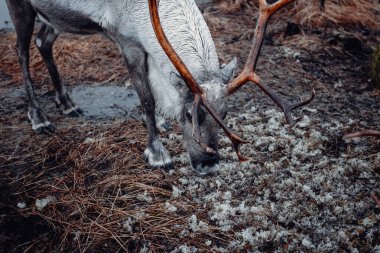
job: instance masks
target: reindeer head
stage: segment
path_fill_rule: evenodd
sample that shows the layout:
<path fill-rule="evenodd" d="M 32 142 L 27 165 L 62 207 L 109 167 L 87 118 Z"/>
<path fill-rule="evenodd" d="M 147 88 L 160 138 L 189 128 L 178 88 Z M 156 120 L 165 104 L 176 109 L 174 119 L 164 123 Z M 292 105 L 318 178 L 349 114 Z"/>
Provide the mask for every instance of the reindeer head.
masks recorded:
<path fill-rule="evenodd" d="M 183 106 L 180 121 L 182 128 L 183 136 L 189 156 L 191 164 L 197 173 L 202 174 L 211 174 L 219 170 L 219 161 L 220 157 L 218 153 L 218 133 L 219 125 L 208 112 L 206 108 L 202 105 L 194 107 L 194 101 L 198 99 L 188 88 L 182 77 L 173 72 L 171 75 L 171 83 L 175 84 L 183 99 Z M 204 92 L 205 97 L 215 110 L 222 120 L 226 117 L 227 113 L 226 95 L 225 93 L 228 83 L 233 76 L 236 65 L 236 57 L 230 63 L 219 69 L 218 73 L 209 74 L 205 77 L 196 79 L 200 87 Z M 198 126 L 199 132 L 196 132 L 194 126 Z M 202 139 L 204 143 L 200 142 Z"/>
<path fill-rule="evenodd" d="M 217 131 L 219 125 L 231 141 L 240 161 L 245 161 L 248 159 L 241 155 L 239 150 L 239 146 L 244 143 L 249 143 L 236 135 L 223 121 L 226 115 L 227 107 L 225 104 L 225 97 L 233 93 L 242 86 L 248 82 L 254 83 L 262 90 L 283 110 L 286 120 L 290 125 L 294 125 L 299 119 L 292 119 L 290 112 L 293 110 L 309 103 L 314 99 L 315 93 L 314 89 L 311 96 L 308 100 L 300 102 L 296 104 L 287 104 L 268 87 L 263 84 L 255 71 L 265 32 L 269 20 L 273 14 L 286 5 L 295 0 L 279 0 L 272 4 L 268 4 L 266 0 L 259 0 L 260 15 L 257 24 L 252 47 L 243 71 L 235 79 L 228 83 L 236 64 L 236 60 L 229 64 L 228 68 L 213 77 L 203 80 L 195 80 L 183 62 L 168 41 L 162 28 L 158 12 L 157 0 L 149 0 L 149 8 L 153 27 L 159 42 L 168 57 L 172 62 L 181 76 L 176 78 L 184 81 L 189 89 L 185 97 L 182 120 L 184 137 L 192 165 L 195 170 L 202 174 L 207 174 L 215 172 L 219 169 L 218 138 Z"/>

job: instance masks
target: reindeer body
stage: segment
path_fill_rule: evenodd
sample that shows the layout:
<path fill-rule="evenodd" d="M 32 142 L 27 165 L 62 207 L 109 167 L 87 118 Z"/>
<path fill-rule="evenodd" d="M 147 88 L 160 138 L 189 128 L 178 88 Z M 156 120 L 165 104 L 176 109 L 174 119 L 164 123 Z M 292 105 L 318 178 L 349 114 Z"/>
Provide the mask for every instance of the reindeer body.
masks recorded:
<path fill-rule="evenodd" d="M 124 56 L 133 83 L 139 96 L 147 117 L 148 139 L 148 146 L 144 153 L 146 159 L 152 166 L 165 167 L 171 167 L 171 157 L 160 141 L 157 136 L 155 117 L 155 108 L 161 114 L 184 122 L 184 112 L 191 110 L 185 106 L 188 92 L 178 92 L 182 89 L 188 89 L 182 81 L 173 81 L 173 74 L 177 73 L 175 67 L 169 60 L 158 42 L 152 27 L 147 0 L 85 0 L 81 1 L 67 0 L 6 0 L 17 32 L 17 46 L 20 63 L 30 104 L 28 115 L 34 130 L 39 131 L 52 130 L 53 126 L 46 118 L 39 107 L 33 89 L 33 82 L 30 77 L 29 70 L 29 48 L 36 15 L 44 23 L 35 40 L 37 46 L 52 78 L 53 84 L 56 90 L 56 103 L 60 106 L 65 114 L 76 115 L 81 114 L 80 109 L 73 103 L 62 84 L 58 71 L 55 65 L 52 53 L 53 43 L 61 32 L 84 34 L 101 33 L 116 43 Z M 215 102 L 219 104 L 222 94 L 220 85 L 232 76 L 236 61 L 221 70 L 214 44 L 207 26 L 194 0 L 161 0 L 159 10 L 164 30 L 174 48 L 187 66 L 195 78 L 201 82 L 214 98 Z M 184 125 L 184 137 L 193 167 L 202 174 L 216 171 L 218 167 L 219 156 L 204 153 L 191 138 L 190 130 L 186 130 Z M 217 150 L 217 129 L 211 120 L 207 120 L 206 129 L 202 132 L 210 132 L 210 137 L 206 137 L 206 141 Z M 192 107 L 188 102 L 187 107 Z"/>
<path fill-rule="evenodd" d="M 150 19 L 147 1 L 142 0 L 110 1 L 93 0 L 89 1 L 47 0 L 30 0 L 32 5 L 41 20 L 53 27 L 56 32 L 65 32 L 85 34 L 101 33 L 117 43 L 121 50 L 131 43 L 142 48 L 147 55 L 149 82 L 157 104 L 158 112 L 177 119 L 181 112 L 181 100 L 176 88 L 170 82 L 170 74 L 177 71 L 162 50 L 154 34 Z M 195 76 L 202 76 L 206 73 L 219 71 L 219 63 L 214 44 L 207 26 L 194 1 L 188 1 L 164 0 L 160 6 L 160 13 L 167 35 L 178 53 Z"/>
<path fill-rule="evenodd" d="M 67 0 L 6 0 L 17 34 L 17 49 L 24 82 L 29 100 L 29 108 L 28 115 L 33 127 L 37 132 L 54 129 L 52 124 L 46 119 L 38 105 L 29 71 L 29 49 L 36 15 L 45 23 L 38 34 L 35 41 L 51 77 L 56 91 L 56 104 L 62 108 L 64 114 L 78 115 L 82 112 L 71 100 L 62 84 L 52 53 L 52 46 L 61 31 L 84 34 L 102 33 L 118 45 L 125 59 L 132 82 L 138 94 L 145 112 L 148 132 L 148 146 L 143 153 L 149 164 L 155 167 L 172 167 L 170 155 L 159 140 L 156 126 L 155 111 L 157 106 L 161 114 L 177 119 L 182 127 L 183 136 L 192 167 L 200 174 L 211 174 L 219 170 L 218 137 L 218 125 L 222 128 L 231 141 L 240 161 L 248 160 L 240 154 L 239 146 L 247 142 L 236 135 L 223 121 L 227 111 L 224 97 L 230 95 L 248 82 L 254 83 L 272 99 L 282 110 L 288 123 L 292 125 L 299 121 L 291 116 L 291 111 L 310 103 L 315 97 L 314 89 L 309 99 L 292 104 L 285 102 L 272 90 L 262 82 L 256 71 L 256 67 L 266 28 L 272 15 L 294 0 L 278 0 L 271 4 L 264 0 L 259 0 L 259 16 L 251 49 L 243 71 L 231 82 L 236 64 L 236 58 L 225 67 L 220 68 L 214 44 L 207 26 L 194 0 L 161 0 L 158 7 L 158 0 L 85 0 L 81 1 Z"/>
<path fill-rule="evenodd" d="M 166 116 L 177 118 L 181 114 L 182 102 L 177 90 L 170 82 L 170 74 L 176 70 L 163 51 L 154 34 L 150 19 L 147 0 L 118 0 L 108 1 L 94 0 L 88 1 L 52 0 L 30 0 L 31 3 L 41 20 L 53 27 L 56 32 L 65 32 L 85 34 L 92 33 L 101 33 L 117 43 L 121 50 L 131 44 L 140 47 L 147 55 L 148 70 L 150 87 L 156 100 L 158 111 Z M 160 6 L 160 14 L 165 31 L 176 51 L 180 56 L 196 78 L 219 70 L 219 64 L 214 44 L 207 26 L 199 10 L 193 0 L 163 0 Z"/>

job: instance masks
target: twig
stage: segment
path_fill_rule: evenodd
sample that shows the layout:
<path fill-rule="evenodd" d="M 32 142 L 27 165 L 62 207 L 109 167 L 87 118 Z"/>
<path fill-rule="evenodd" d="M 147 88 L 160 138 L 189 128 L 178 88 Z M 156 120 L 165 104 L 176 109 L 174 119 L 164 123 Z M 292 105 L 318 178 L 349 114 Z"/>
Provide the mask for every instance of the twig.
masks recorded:
<path fill-rule="evenodd" d="M 374 192 L 372 192 L 371 195 L 372 199 L 374 200 L 376 204 L 378 209 L 380 209 L 380 199 L 376 196 Z"/>
<path fill-rule="evenodd" d="M 345 139 L 357 138 L 366 137 L 373 137 L 380 138 L 380 131 L 371 130 L 367 130 L 365 131 L 361 131 L 348 134 L 347 134 L 342 138 Z"/>

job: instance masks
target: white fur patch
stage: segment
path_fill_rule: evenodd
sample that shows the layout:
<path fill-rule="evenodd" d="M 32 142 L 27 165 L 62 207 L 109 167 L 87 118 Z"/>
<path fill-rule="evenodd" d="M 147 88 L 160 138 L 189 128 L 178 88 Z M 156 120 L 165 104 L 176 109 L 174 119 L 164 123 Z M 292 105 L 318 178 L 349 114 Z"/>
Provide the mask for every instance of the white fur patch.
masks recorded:
<path fill-rule="evenodd" d="M 115 16 L 112 12 L 112 9 L 108 8 L 108 6 L 107 6 L 105 7 L 104 8 L 103 14 L 99 19 L 99 24 L 103 27 L 111 27 L 114 22 Z"/>
<path fill-rule="evenodd" d="M 178 119 L 181 113 L 183 105 L 182 104 L 182 100 L 178 91 L 171 85 L 170 80 L 167 76 L 163 75 L 162 70 L 157 66 L 152 57 L 148 57 L 149 71 L 149 77 L 150 85 L 151 89 L 156 101 L 156 105 L 158 113 L 166 117 L 173 119 Z"/>
<path fill-rule="evenodd" d="M 29 121 L 33 122 L 32 121 L 32 117 L 31 119 L 30 111 L 29 110 L 27 114 Z"/>
<path fill-rule="evenodd" d="M 42 128 L 46 127 L 45 126 L 45 124 L 43 123 L 35 124 L 33 120 L 32 121 L 32 129 L 35 130 Z"/>
<path fill-rule="evenodd" d="M 37 13 L 37 16 L 40 21 L 46 24 L 47 24 L 47 25 L 52 27 L 52 24 L 47 20 L 39 13 Z"/>
<path fill-rule="evenodd" d="M 222 98 L 224 93 L 225 93 L 226 86 L 220 83 L 212 82 L 208 83 L 205 83 L 200 85 L 204 90 L 206 94 L 206 97 L 208 101 L 217 101 L 217 100 Z"/>
<path fill-rule="evenodd" d="M 30 112 L 29 110 L 27 114 L 28 116 L 28 118 L 30 122 L 32 125 L 32 130 L 34 130 L 34 131 L 40 128 L 46 127 L 45 126 L 45 124 L 43 123 L 36 123 L 34 119 L 31 117 Z"/>
<path fill-rule="evenodd" d="M 36 44 L 36 45 L 39 49 L 42 45 L 42 40 L 40 38 L 36 38 L 36 42 L 35 40 Z"/>

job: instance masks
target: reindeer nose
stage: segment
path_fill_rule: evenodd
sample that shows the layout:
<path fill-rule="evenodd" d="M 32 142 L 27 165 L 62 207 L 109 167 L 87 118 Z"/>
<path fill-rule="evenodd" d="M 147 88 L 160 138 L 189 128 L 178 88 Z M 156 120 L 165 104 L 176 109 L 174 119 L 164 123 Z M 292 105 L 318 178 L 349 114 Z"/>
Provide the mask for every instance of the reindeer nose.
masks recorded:
<path fill-rule="evenodd" d="M 214 156 L 213 157 L 206 160 L 200 161 L 191 161 L 192 166 L 195 172 L 200 175 L 210 175 L 215 174 L 220 170 L 219 161 L 219 156 L 218 154 Z"/>

